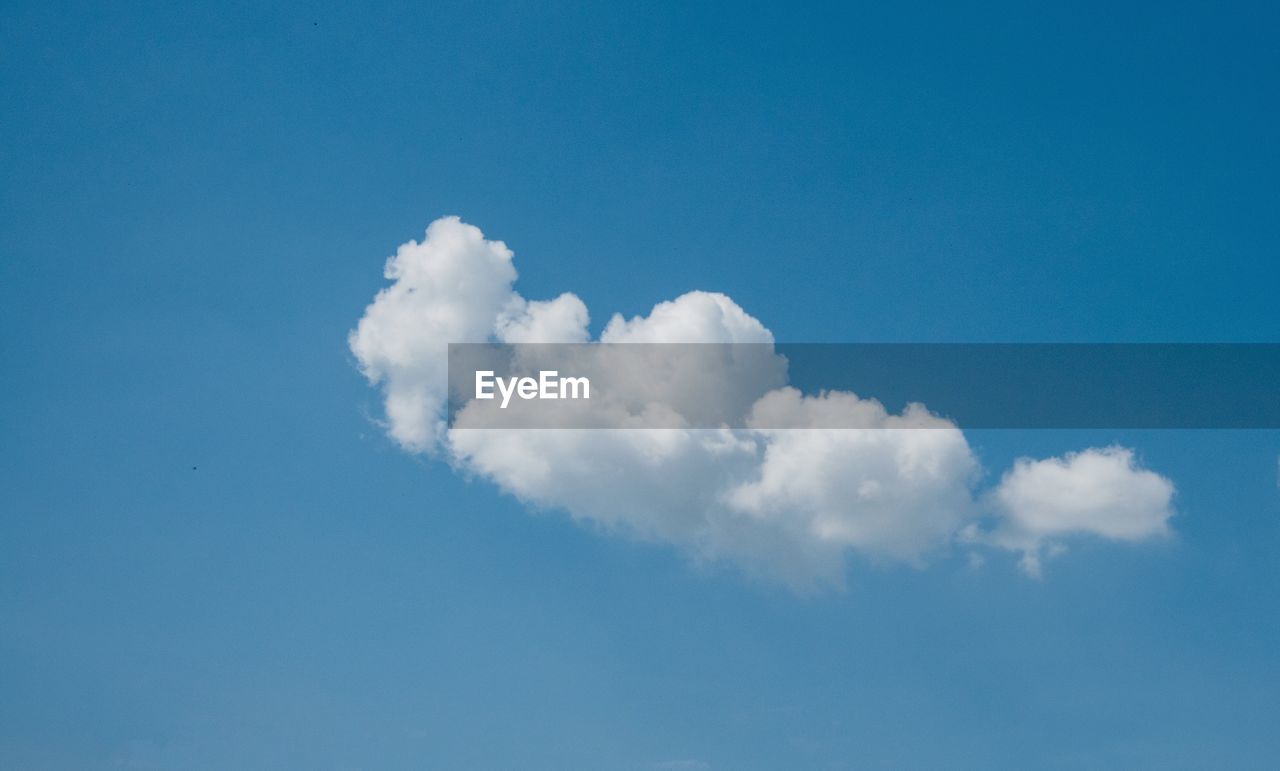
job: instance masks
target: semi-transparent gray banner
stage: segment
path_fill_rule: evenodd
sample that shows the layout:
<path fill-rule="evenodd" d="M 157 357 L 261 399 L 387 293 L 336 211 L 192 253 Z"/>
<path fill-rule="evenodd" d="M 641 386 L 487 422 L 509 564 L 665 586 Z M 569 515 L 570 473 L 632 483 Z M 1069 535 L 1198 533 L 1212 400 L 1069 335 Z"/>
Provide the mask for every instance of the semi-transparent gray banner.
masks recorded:
<path fill-rule="evenodd" d="M 964 428 L 1189 428 L 1280 429 L 1280 344 L 587 344 L 450 344 L 449 349 L 449 422 L 454 428 L 927 428 L 954 425 Z"/>

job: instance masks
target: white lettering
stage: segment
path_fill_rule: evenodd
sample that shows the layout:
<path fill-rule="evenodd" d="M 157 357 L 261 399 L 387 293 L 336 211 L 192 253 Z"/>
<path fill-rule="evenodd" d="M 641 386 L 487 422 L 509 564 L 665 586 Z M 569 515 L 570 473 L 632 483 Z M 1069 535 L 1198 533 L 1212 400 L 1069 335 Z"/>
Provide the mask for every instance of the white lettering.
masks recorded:
<path fill-rule="evenodd" d="M 566 377 L 559 379 L 559 383 L 561 398 L 572 399 L 590 399 L 590 380 L 586 377 Z M 579 396 L 579 386 L 581 386 L 581 396 Z"/>
<path fill-rule="evenodd" d="M 533 377 L 524 377 L 519 379 L 518 392 L 521 399 L 527 400 L 538 397 L 538 383 Z"/>
<path fill-rule="evenodd" d="M 493 371 L 476 371 L 475 399 L 490 399 L 494 398 L 493 389 Z"/>
<path fill-rule="evenodd" d="M 508 380 L 500 378 L 496 378 L 498 387 L 502 397 L 500 408 L 505 409 L 508 405 L 510 399 L 516 388 L 517 378 L 512 377 Z"/>
<path fill-rule="evenodd" d="M 558 371 L 552 370 L 539 371 L 538 377 L 515 377 L 505 378 L 498 376 L 492 370 L 478 370 L 475 374 L 475 399 L 494 399 L 500 397 L 500 409 L 506 409 L 514 395 L 523 400 L 535 399 L 590 399 L 590 382 L 588 377 L 559 377 Z"/>

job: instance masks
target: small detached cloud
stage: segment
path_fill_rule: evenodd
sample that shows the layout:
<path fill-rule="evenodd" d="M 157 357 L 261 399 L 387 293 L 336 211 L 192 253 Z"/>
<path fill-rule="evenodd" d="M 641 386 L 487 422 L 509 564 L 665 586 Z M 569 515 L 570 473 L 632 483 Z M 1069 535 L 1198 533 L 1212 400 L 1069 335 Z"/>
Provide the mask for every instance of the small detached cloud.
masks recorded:
<path fill-rule="evenodd" d="M 1065 539 L 1074 536 L 1093 536 L 1113 541 L 1134 542 L 1169 535 L 1174 486 L 1168 479 L 1139 466 L 1131 449 L 1113 446 L 1042 460 L 1020 459 L 1004 475 L 993 495 L 1000 523 L 988 537 L 995 545 L 1022 552 L 1021 566 L 1030 576 L 1040 576 L 1042 553 L 1060 553 Z"/>
<path fill-rule="evenodd" d="M 484 412 L 460 416 L 452 428 L 446 422 L 448 343 L 590 343 L 588 307 L 572 292 L 541 302 L 517 294 L 512 250 L 452 216 L 432 222 L 423 241 L 403 244 L 385 266 L 390 286 L 380 291 L 348 338 L 364 376 L 383 391 L 386 433 L 408 452 L 441 456 L 461 471 L 484 478 L 534 508 L 563 511 L 576 521 L 630 537 L 676 545 L 699 559 L 731 562 L 751 574 L 784 583 L 799 591 L 842 585 L 845 560 L 851 555 L 924 566 L 929 556 L 956 542 L 1020 552 L 1024 571 L 1038 576 L 1042 557 L 1058 553 L 1070 538 L 1089 536 L 1123 543 L 1167 535 L 1174 487 L 1168 479 L 1139 467 L 1131 450 L 1118 447 L 1089 449 L 1060 458 L 1019 460 L 985 496 L 975 490 L 982 468 L 960 428 L 916 404 L 895 415 L 873 400 L 840 390 L 807 395 L 786 384 L 785 368 L 764 361 L 707 363 L 711 366 L 764 367 L 768 377 L 736 378 L 709 372 L 707 381 L 754 383 L 757 390 L 718 395 L 750 417 L 745 429 L 679 429 L 653 417 L 652 405 L 608 404 L 607 428 L 543 430 L 484 428 Z M 656 305 L 648 314 L 626 319 L 615 313 L 598 339 L 603 343 L 774 343 L 771 331 L 724 294 L 696 291 Z M 699 383 L 673 383 L 670 405 L 702 399 Z M 620 393 L 628 373 L 616 373 Z M 689 403 L 690 410 L 719 406 Z"/>

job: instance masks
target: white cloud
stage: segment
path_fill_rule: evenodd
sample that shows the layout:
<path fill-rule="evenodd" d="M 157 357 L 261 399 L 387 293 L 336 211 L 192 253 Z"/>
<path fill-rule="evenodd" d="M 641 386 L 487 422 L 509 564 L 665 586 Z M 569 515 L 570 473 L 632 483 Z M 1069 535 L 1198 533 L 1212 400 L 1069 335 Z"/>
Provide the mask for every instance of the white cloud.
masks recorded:
<path fill-rule="evenodd" d="M 565 343 L 578 343 L 587 342 L 589 335 L 588 331 L 589 315 L 585 304 L 576 296 L 570 293 L 565 293 L 550 301 L 527 301 L 514 294 L 510 303 L 495 323 L 494 335 L 499 341 L 515 344 L 553 341 Z M 455 340 L 454 342 L 471 342 Z"/>
<path fill-rule="evenodd" d="M 761 343 L 693 369 L 662 361 L 616 360 L 605 346 L 585 366 L 595 367 L 592 382 L 610 398 L 581 403 L 610 428 L 543 430 L 490 428 L 492 403 L 471 402 L 449 430 L 444 423 L 448 342 L 588 342 L 589 313 L 582 300 L 569 292 L 549 301 L 528 301 L 513 290 L 516 275 L 510 250 L 454 216 L 432 222 L 422 243 L 408 242 L 387 262 L 386 277 L 394 282 L 374 299 L 348 341 L 366 377 L 384 392 L 387 432 L 409 452 L 440 452 L 461 470 L 483 477 L 531 506 L 564 511 L 579 522 L 642 539 L 676 544 L 702 559 L 727 561 L 800 589 L 841 583 L 847 554 L 922 564 L 927 555 L 957 539 L 1020 551 L 1029 573 L 1038 570 L 1040 555 L 1059 548 L 1064 538 L 1083 533 L 1126 542 L 1166 532 L 1172 486 L 1165 478 L 1137 468 L 1129 451 L 1112 447 L 1044 461 L 1019 461 L 990 497 L 997 525 L 982 532 L 973 490 L 981 467 L 961 431 L 918 404 L 891 415 L 878 402 L 841 391 L 808 396 L 786 385 L 785 361 L 772 352 L 773 334 L 723 293 L 690 292 L 629 320 L 614 314 L 598 340 L 604 343 Z M 680 415 L 749 414 L 748 429 L 672 429 L 672 411 Z M 656 395 L 651 384 L 637 391 L 635 366 L 667 367 Z"/>
<path fill-rule="evenodd" d="M 773 336 L 759 321 L 748 314 L 728 297 L 719 293 L 694 291 L 685 294 L 673 301 L 662 302 L 654 306 L 649 315 L 625 320 L 618 314 L 614 315 L 601 335 L 601 342 L 610 343 L 774 343 Z"/>
<path fill-rule="evenodd" d="M 1003 477 L 993 495 L 1001 520 L 989 539 L 997 545 L 1023 552 L 1022 566 L 1029 574 L 1040 575 L 1042 551 L 1047 549 L 1051 555 L 1063 549 L 1062 539 L 1072 536 L 1091 535 L 1111 540 L 1132 542 L 1168 535 L 1174 485 L 1166 478 L 1139 466 L 1131 449 L 1112 447 L 1084 451 L 1046 460 L 1020 459 Z"/>
<path fill-rule="evenodd" d="M 879 403 L 839 391 L 810 397 L 789 386 L 767 394 L 755 406 L 749 424 L 788 425 L 796 428 L 756 430 L 765 450 L 752 479 L 727 491 L 725 500 L 730 509 L 760 521 L 775 519 L 802 521 L 806 537 L 873 555 L 916 562 L 924 552 L 941 545 L 973 514 L 970 487 L 979 466 L 960 430 L 915 405 L 901 415 L 890 415 Z"/>
<path fill-rule="evenodd" d="M 435 220 L 427 229 L 425 241 L 404 243 L 386 263 L 384 275 L 394 283 L 379 293 L 349 337 L 349 344 L 369 382 L 383 385 L 389 434 L 408 450 L 429 451 L 442 435 L 447 373 L 447 345 L 451 342 L 486 342 L 495 332 L 496 320 L 529 311 L 518 307 L 519 299 L 511 287 L 516 278 L 511 251 L 500 241 L 487 241 L 478 228 L 463 223 L 456 216 Z M 546 313 L 538 309 L 522 328 L 540 326 Z"/>

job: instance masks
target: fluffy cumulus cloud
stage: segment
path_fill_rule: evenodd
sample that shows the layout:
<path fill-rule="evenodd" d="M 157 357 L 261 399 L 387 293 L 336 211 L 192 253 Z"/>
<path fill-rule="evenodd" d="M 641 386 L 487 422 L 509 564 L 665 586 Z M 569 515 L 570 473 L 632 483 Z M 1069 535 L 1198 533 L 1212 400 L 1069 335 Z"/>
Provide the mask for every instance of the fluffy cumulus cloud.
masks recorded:
<path fill-rule="evenodd" d="M 993 495 L 1001 519 L 998 527 L 988 537 L 998 545 L 1023 552 L 1022 566 L 1031 576 L 1041 574 L 1041 552 L 1060 553 L 1063 539 L 1073 535 L 1090 534 L 1117 541 L 1136 541 L 1167 535 L 1174 487 L 1168 479 L 1139 467 L 1131 449 L 1110 446 L 1044 460 L 1020 459 L 1005 475 Z"/>
<path fill-rule="evenodd" d="M 609 428 L 540 430 L 486 427 L 485 403 L 474 403 L 446 424 L 447 347 L 450 342 L 590 343 L 588 308 L 571 292 L 550 300 L 528 300 L 516 292 L 512 250 L 452 216 L 432 222 L 423 241 L 404 243 L 387 262 L 385 276 L 392 283 L 378 294 L 348 339 L 365 377 L 383 391 L 386 432 L 409 452 L 439 455 L 463 471 L 485 479 L 534 508 L 564 512 L 577 521 L 639 539 L 675 544 L 700 559 L 732 562 L 746 571 L 803 589 L 841 583 L 847 556 L 918 564 L 951 545 L 1014 550 L 1029 574 L 1038 575 L 1042 555 L 1059 552 L 1067 540 L 1081 535 L 1130 542 L 1167 534 L 1174 486 L 1167 479 L 1140 467 L 1131 451 L 1121 448 L 1090 449 L 1060 458 L 1018 461 L 993 490 L 978 494 L 980 464 L 960 429 L 918 404 L 892 415 L 876 401 L 845 392 L 802 393 L 786 384 L 785 366 L 770 354 L 774 336 L 764 325 L 723 294 L 695 291 L 656 305 L 649 314 L 629 319 L 614 314 L 597 340 L 603 343 L 759 343 L 766 355 L 711 362 L 708 383 L 751 383 L 738 393 L 715 392 L 715 405 L 708 404 L 706 383 L 673 381 L 660 404 L 624 398 L 591 406 Z M 656 410 L 731 409 L 749 417 L 743 429 L 672 428 L 671 414 L 655 415 Z M 610 392 L 626 396 L 632 360 L 599 371 L 613 380 Z"/>

